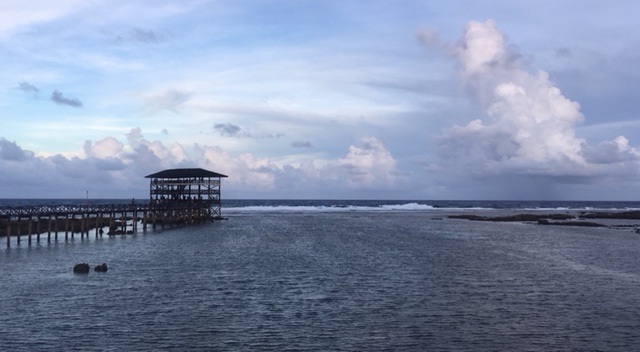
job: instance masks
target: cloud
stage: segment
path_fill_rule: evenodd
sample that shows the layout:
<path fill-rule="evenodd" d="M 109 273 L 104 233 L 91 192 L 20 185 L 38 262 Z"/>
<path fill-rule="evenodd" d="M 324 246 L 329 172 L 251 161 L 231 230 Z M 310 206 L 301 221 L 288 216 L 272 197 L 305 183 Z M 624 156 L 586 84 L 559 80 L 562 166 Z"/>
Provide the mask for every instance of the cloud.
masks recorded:
<path fill-rule="evenodd" d="M 28 93 L 38 93 L 39 91 L 39 89 L 35 86 L 25 81 L 22 81 L 18 83 L 17 89 L 18 89 Z"/>
<path fill-rule="evenodd" d="M 556 58 L 571 58 L 572 56 L 570 49 L 564 47 L 562 48 L 557 49 L 555 54 Z"/>
<path fill-rule="evenodd" d="M 466 26 L 462 37 L 455 46 L 449 47 L 448 51 L 457 61 L 460 81 L 471 95 L 478 100 L 483 113 L 463 126 L 453 126 L 437 139 L 440 155 L 477 176 L 499 175 L 546 176 L 559 178 L 574 177 L 616 176 L 620 170 L 612 165 L 623 161 L 637 166 L 624 169 L 637 175 L 638 152 L 628 144 L 624 136 L 592 147 L 575 135 L 575 126 L 585 120 L 578 103 L 567 99 L 544 71 L 531 73 L 520 67 L 519 55 L 513 46 L 506 45 L 503 35 L 496 27 L 492 20 L 484 22 L 471 22 Z"/>
<path fill-rule="evenodd" d="M 0 13 L 2 13 L 2 21 L 0 21 L 0 36 L 22 28 L 27 28 L 32 25 L 52 20 L 63 17 L 75 11 L 83 6 L 84 2 L 80 0 L 63 0 L 55 2 L 39 0 L 29 2 L 17 1 L 3 1 L 0 5 Z"/>
<path fill-rule="evenodd" d="M 0 136 L 0 159 L 8 161 L 21 161 L 33 157 L 33 153 L 29 151 L 25 151 L 14 142 L 11 142 Z"/>
<path fill-rule="evenodd" d="M 115 42 L 119 44 L 132 43 L 153 44 L 157 44 L 162 42 L 165 40 L 164 37 L 158 34 L 153 30 L 136 27 L 126 32 L 122 32 L 118 35 L 105 31 L 104 33 L 109 36 L 113 36 Z"/>
<path fill-rule="evenodd" d="M 117 183 L 115 173 L 102 171 L 103 161 L 91 158 L 66 157 L 59 154 L 48 157 L 36 156 L 34 152 L 23 149 L 13 142 L 7 142 L 4 138 L 0 138 L 0 177 L 3 181 L 0 185 L 0 192 L 7 197 L 30 197 L 55 198 L 84 197 L 84 190 L 95 189 L 98 184 L 101 191 L 107 190 L 103 197 L 111 197 L 115 196 L 113 185 Z M 115 186 L 121 189 L 127 189 L 126 183 Z M 119 160 L 113 160 L 116 164 Z M 109 196 L 109 192 L 113 193 Z"/>
<path fill-rule="evenodd" d="M 253 133 L 248 131 L 237 125 L 228 123 L 223 124 L 217 123 L 212 127 L 222 136 L 238 138 L 257 138 L 255 139 L 264 138 L 280 138 L 286 136 L 282 133 L 275 134 L 267 133 Z"/>
<path fill-rule="evenodd" d="M 295 141 L 291 144 L 293 148 L 311 148 L 312 146 L 312 144 L 308 141 Z"/>
<path fill-rule="evenodd" d="M 143 139 L 142 130 L 138 127 L 132 129 L 125 135 L 128 143 L 131 148 L 136 149 L 139 145 Z"/>
<path fill-rule="evenodd" d="M 631 161 L 637 162 L 640 161 L 640 154 L 637 149 L 630 146 L 628 141 L 624 136 L 620 136 L 611 141 L 602 142 L 594 147 L 586 145 L 583 146 L 582 154 L 587 162 L 597 164 L 604 164 L 623 163 Z"/>
<path fill-rule="evenodd" d="M 424 45 L 428 47 L 438 47 L 444 45 L 446 45 L 440 41 L 439 34 L 434 30 L 430 29 L 427 29 L 420 31 L 417 36 L 417 39 Z"/>
<path fill-rule="evenodd" d="M 242 129 L 238 126 L 233 124 L 228 123 L 224 124 L 215 124 L 213 128 L 219 132 L 221 136 L 225 136 L 236 137 L 240 136 L 242 132 Z"/>
<path fill-rule="evenodd" d="M 178 107 L 191 99 L 193 95 L 192 93 L 173 89 L 172 90 L 168 90 L 158 94 L 151 95 L 146 97 L 145 108 L 149 114 L 152 114 L 160 111 L 165 110 L 171 111 L 178 114 Z"/>
<path fill-rule="evenodd" d="M 363 137 L 357 144 L 345 147 L 346 151 L 341 158 L 324 159 L 320 162 L 310 159 L 301 163 L 283 164 L 275 163 L 267 157 L 259 157 L 250 153 L 232 154 L 217 146 L 195 144 L 185 145 L 175 142 L 169 144 L 145 139 L 141 129 L 134 128 L 122 138 L 106 137 L 96 141 L 85 140 L 83 147 L 84 155 L 71 157 L 58 154 L 51 156 L 36 156 L 33 152 L 24 150 L 15 143 L 0 138 L 0 178 L 12 184 L 11 190 L 0 184 L 0 190 L 8 197 L 36 191 L 47 197 L 63 197 L 84 196 L 84 191 L 89 189 L 94 197 L 118 198 L 143 197 L 148 189 L 147 181 L 144 176 L 164 169 L 184 167 L 200 167 L 230 175 L 229 179 L 225 179 L 225 190 L 237 196 L 268 197 L 287 195 L 291 197 L 317 197 L 319 193 L 324 197 L 347 197 L 363 190 L 392 190 L 399 182 L 395 159 L 381 141 L 374 137 Z"/>
<path fill-rule="evenodd" d="M 396 180 L 396 162 L 383 143 L 374 137 L 363 137 L 361 140 L 361 146 L 350 146 L 348 154 L 338 160 L 340 165 L 346 173 L 346 180 L 350 186 L 358 188 L 368 188 L 377 186 L 384 187 L 392 186 Z"/>
<path fill-rule="evenodd" d="M 91 141 L 85 141 L 84 148 L 85 155 L 88 157 L 104 158 L 113 157 L 117 157 L 121 155 L 124 149 L 124 145 L 113 137 L 106 137 L 99 141 L 95 142 L 95 144 L 92 144 Z"/>
<path fill-rule="evenodd" d="M 82 102 L 76 98 L 68 98 L 64 97 L 62 93 L 58 90 L 54 90 L 52 93 L 51 98 L 52 101 L 59 105 L 65 105 L 73 107 L 80 108 L 84 105 L 83 104 Z"/>
<path fill-rule="evenodd" d="M 483 23 L 477 22 L 469 22 L 464 30 L 463 36 L 454 48 L 454 53 L 457 57 L 461 65 L 462 73 L 466 75 L 481 74 L 489 73 L 495 70 L 501 70 L 510 68 L 508 57 L 510 56 L 504 43 L 504 37 L 497 29 L 493 21 L 489 20 Z"/>
<path fill-rule="evenodd" d="M 98 158 L 93 160 L 94 165 L 98 172 L 111 171 L 117 171 L 124 170 L 127 166 L 122 160 L 114 158 L 110 158 L 100 159 Z"/>
<path fill-rule="evenodd" d="M 131 32 L 131 38 L 136 41 L 138 42 L 155 44 L 160 42 L 161 38 L 152 31 L 151 30 L 147 30 L 140 28 L 134 28 Z"/>
<path fill-rule="evenodd" d="M 390 189 L 397 185 L 399 179 L 397 175 L 396 162 L 383 143 L 374 137 L 363 137 L 358 145 L 351 145 L 344 156 L 333 160 L 325 160 L 322 166 L 317 166 L 314 160 L 308 160 L 296 165 L 289 164 L 281 165 L 276 165 L 267 158 L 259 158 L 247 153 L 236 156 L 230 154 L 217 147 L 196 145 L 195 149 L 199 155 L 196 163 L 204 167 L 221 172 L 230 176 L 227 181 L 235 191 L 252 192 L 253 196 L 270 192 L 276 192 L 281 195 L 286 194 L 292 197 L 305 195 L 345 197 L 351 191 Z"/>

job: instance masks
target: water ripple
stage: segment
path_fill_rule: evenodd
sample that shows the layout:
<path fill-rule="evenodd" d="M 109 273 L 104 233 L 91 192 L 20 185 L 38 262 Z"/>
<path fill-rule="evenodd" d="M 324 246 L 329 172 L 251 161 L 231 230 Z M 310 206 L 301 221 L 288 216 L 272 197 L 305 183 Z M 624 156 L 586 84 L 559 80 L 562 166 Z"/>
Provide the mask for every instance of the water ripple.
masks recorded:
<path fill-rule="evenodd" d="M 345 213 L 238 215 L 225 222 L 158 232 L 119 239 L 95 239 L 7 249 L 0 251 L 0 332 L 0 350 L 22 351 L 45 350 L 91 351 L 208 351 L 212 350 L 245 351 L 468 351 L 631 350 L 640 339 L 640 301 L 636 293 L 640 263 L 636 259 L 640 243 L 628 233 L 604 229 L 555 229 L 509 224 L 479 223 L 449 220 L 432 221 L 421 213 Z M 74 262 L 109 263 L 110 272 L 76 276 L 69 271 Z"/>

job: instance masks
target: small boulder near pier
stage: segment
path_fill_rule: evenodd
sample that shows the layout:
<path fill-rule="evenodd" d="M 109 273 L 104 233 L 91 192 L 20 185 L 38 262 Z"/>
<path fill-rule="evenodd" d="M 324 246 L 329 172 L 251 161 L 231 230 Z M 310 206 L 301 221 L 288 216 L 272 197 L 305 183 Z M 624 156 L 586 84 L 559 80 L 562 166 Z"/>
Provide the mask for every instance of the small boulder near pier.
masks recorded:
<path fill-rule="evenodd" d="M 103 264 L 97 265 L 94 269 L 94 271 L 99 272 L 106 272 L 108 271 L 108 267 L 107 267 L 106 263 L 101 263 Z"/>
<path fill-rule="evenodd" d="M 84 274 L 88 274 L 90 270 L 89 265 L 90 264 L 84 263 L 79 263 L 74 266 L 73 271 L 75 273 Z"/>

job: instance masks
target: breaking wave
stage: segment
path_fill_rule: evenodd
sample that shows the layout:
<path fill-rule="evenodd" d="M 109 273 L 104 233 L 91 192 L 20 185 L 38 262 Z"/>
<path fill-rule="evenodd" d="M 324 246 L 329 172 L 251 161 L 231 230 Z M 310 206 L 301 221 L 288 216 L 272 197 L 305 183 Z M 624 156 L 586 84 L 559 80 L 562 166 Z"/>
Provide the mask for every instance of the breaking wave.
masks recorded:
<path fill-rule="evenodd" d="M 372 205 L 266 205 L 235 207 L 225 208 L 225 212 L 242 213 L 273 212 L 359 212 L 364 211 L 368 212 L 377 211 L 427 211 L 437 209 L 433 206 L 424 204 L 412 203 L 404 204 L 389 204 L 370 206 Z"/>
<path fill-rule="evenodd" d="M 543 201 L 538 202 L 530 201 L 405 201 L 345 200 L 229 200 L 223 202 L 223 213 L 263 213 L 267 212 L 294 213 L 335 212 L 431 212 L 445 211 L 450 212 L 476 210 L 503 210 L 526 211 L 579 211 L 616 210 L 635 210 L 640 209 L 640 202 L 571 202 Z"/>

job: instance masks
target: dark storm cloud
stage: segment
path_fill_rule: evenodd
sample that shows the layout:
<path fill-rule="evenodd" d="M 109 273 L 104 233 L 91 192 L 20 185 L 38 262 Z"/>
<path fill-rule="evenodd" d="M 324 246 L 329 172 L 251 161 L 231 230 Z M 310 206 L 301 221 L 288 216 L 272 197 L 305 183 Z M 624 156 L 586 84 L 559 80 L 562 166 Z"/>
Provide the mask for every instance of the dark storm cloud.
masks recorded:
<path fill-rule="evenodd" d="M 28 93 L 35 93 L 39 92 L 39 89 L 35 86 L 25 81 L 20 81 L 17 87 L 17 89 L 18 89 Z"/>
<path fill-rule="evenodd" d="M 76 98 L 70 98 L 64 97 L 62 93 L 55 89 L 51 96 L 51 100 L 57 104 L 61 105 L 65 105 L 73 107 L 79 108 L 83 106 L 82 102 Z"/>

